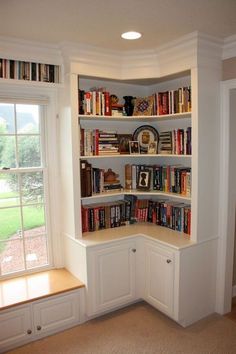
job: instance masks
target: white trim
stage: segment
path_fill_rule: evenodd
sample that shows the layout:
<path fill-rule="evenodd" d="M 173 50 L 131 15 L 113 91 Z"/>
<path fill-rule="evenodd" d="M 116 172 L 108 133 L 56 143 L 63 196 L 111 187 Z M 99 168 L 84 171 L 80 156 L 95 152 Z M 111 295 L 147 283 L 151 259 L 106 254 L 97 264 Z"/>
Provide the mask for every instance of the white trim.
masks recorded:
<path fill-rule="evenodd" d="M 236 80 L 229 80 L 221 83 L 221 122 L 220 155 L 220 168 L 219 175 L 220 173 L 219 190 L 219 237 L 218 250 L 217 273 L 216 296 L 216 312 L 223 314 L 229 312 L 231 309 L 232 285 L 233 265 L 233 253 L 234 239 L 228 234 L 229 196 L 229 146 L 230 124 L 230 89 L 236 89 Z"/>
<path fill-rule="evenodd" d="M 236 57 L 236 34 L 229 37 L 225 38 L 223 46 L 223 52 L 222 59 L 230 59 L 228 58 Z"/>
<path fill-rule="evenodd" d="M 222 40 L 199 32 L 194 32 L 168 43 L 160 47 L 149 50 L 135 51 L 127 51 L 123 52 L 104 49 L 92 46 L 67 42 L 61 43 L 61 50 L 66 66 L 66 73 L 70 72 L 76 74 L 98 77 L 103 77 L 122 80 L 149 78 L 157 78 L 188 70 L 199 65 L 215 65 L 219 66 L 221 60 Z"/>
<path fill-rule="evenodd" d="M 232 298 L 236 296 L 236 285 L 234 285 L 232 289 Z"/>
<path fill-rule="evenodd" d="M 45 131 L 46 135 L 46 156 L 47 154 L 46 167 L 48 170 L 48 180 L 49 184 L 48 191 L 50 204 L 48 204 L 50 216 L 50 223 L 48 233 L 50 232 L 51 240 L 50 240 L 52 247 L 49 247 L 51 261 L 51 265 L 41 267 L 41 270 L 61 267 L 63 263 L 62 249 L 60 233 L 60 209 L 58 173 L 58 128 L 57 115 L 58 117 L 57 109 L 58 105 L 57 98 L 58 91 L 53 87 L 46 87 L 31 85 L 30 84 L 21 86 L 21 90 L 19 92 L 19 85 L 15 85 L 13 80 L 12 84 L 8 83 L 0 82 L 0 89 L 2 96 L 7 97 L 9 100 L 16 97 L 23 100 L 30 102 L 32 97 L 36 104 L 40 104 L 44 102 L 46 113 Z M 36 268 L 29 272 L 37 272 L 40 270 Z"/>
<path fill-rule="evenodd" d="M 218 66 L 218 58 L 222 56 L 223 41 L 221 39 L 195 31 L 163 45 L 149 50 L 131 51 L 126 51 L 110 50 L 82 43 L 66 42 L 62 42 L 55 45 L 50 45 L 46 43 L 36 42 L 7 37 L 0 37 L 1 56 L 15 60 L 35 61 L 44 63 L 61 65 L 63 78 L 64 66 L 61 64 L 64 62 L 66 66 L 66 73 L 72 73 L 92 76 L 121 79 L 122 80 L 142 78 L 156 78 L 187 70 L 198 65 L 214 65 L 214 60 Z M 230 46 L 230 39 L 225 45 Z"/>
<path fill-rule="evenodd" d="M 53 64 L 62 65 L 62 59 L 60 49 L 58 45 L 50 44 L 42 42 L 32 41 L 21 39 L 13 38 L 15 37 L 0 36 L 1 58 L 6 59 L 18 60 L 49 64 Z"/>
<path fill-rule="evenodd" d="M 21 97 L 20 93 L 20 91 L 18 95 L 15 94 L 10 97 L 12 98 L 9 98 L 9 95 L 5 95 L 4 92 L 1 92 L 0 95 L 0 103 L 11 103 L 13 102 L 17 104 L 21 104 L 40 105 L 45 105 L 49 104 L 49 102 L 48 97 L 36 97 Z"/>

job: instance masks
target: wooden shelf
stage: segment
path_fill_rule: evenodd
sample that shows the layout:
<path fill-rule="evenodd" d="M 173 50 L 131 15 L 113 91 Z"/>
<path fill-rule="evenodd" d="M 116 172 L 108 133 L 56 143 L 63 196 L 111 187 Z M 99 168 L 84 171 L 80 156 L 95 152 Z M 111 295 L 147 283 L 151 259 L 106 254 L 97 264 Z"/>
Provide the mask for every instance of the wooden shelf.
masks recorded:
<path fill-rule="evenodd" d="M 83 233 L 83 238 L 77 241 L 86 247 L 91 246 L 97 245 L 103 243 L 115 241 L 122 239 L 127 239 L 139 235 L 155 240 L 157 240 L 163 245 L 171 247 L 175 249 L 180 249 L 192 246 L 194 243 L 187 234 L 177 231 L 161 226 L 156 225 L 151 223 L 138 223 L 125 226 L 123 226 L 96 231 Z"/>
<path fill-rule="evenodd" d="M 187 201 L 187 202 L 191 203 L 191 197 L 190 197 L 175 193 L 170 193 L 159 191 L 152 190 L 150 191 L 129 190 L 124 189 L 125 190 L 117 191 L 112 191 L 94 194 L 93 195 L 89 197 L 84 197 L 80 199 L 83 200 L 92 200 L 100 198 L 105 198 L 115 196 L 122 196 L 132 194 L 130 195 L 149 196 L 153 196 L 169 198 L 177 200 Z"/>
<path fill-rule="evenodd" d="M 81 159 L 92 159 L 111 158 L 128 158 L 126 159 L 133 158 L 148 158 L 146 157 L 155 158 L 167 158 L 165 157 L 172 158 L 190 158 L 191 160 L 192 155 L 188 155 L 166 154 L 119 154 L 115 155 L 110 154 L 106 155 L 100 155 L 82 156 L 78 157 Z"/>
<path fill-rule="evenodd" d="M 183 112 L 185 113 L 168 114 L 164 115 L 146 116 L 108 116 L 88 115 L 80 115 L 78 116 L 81 121 L 87 121 L 91 120 L 100 121 L 106 120 L 107 121 L 124 121 L 122 122 L 139 121 L 143 122 L 152 121 L 156 121 L 173 120 L 186 118 L 187 119 L 191 118 L 191 112 Z"/>

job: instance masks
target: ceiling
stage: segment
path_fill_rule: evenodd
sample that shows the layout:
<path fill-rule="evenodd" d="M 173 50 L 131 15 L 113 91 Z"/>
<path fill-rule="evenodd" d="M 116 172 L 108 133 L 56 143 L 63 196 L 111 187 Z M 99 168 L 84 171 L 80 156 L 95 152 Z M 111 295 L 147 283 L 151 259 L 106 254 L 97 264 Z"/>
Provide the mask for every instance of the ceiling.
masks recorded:
<path fill-rule="evenodd" d="M 125 51 L 136 50 L 146 50 L 156 48 L 168 42 L 195 31 L 199 31 L 222 39 L 236 34 L 236 0 L 118 0 L 10 0 L 0 0 L 0 35 L 55 44 L 66 41 L 87 44 L 113 50 Z M 144 36 L 136 41 L 126 41 L 120 38 L 121 33 L 130 30 L 140 31 Z"/>

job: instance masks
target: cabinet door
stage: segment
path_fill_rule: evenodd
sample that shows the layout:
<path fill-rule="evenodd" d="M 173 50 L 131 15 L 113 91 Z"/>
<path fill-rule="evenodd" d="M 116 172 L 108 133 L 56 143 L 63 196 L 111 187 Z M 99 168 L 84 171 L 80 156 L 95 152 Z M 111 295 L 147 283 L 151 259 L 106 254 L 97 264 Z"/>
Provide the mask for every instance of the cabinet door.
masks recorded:
<path fill-rule="evenodd" d="M 30 308 L 31 307 L 27 306 L 19 309 L 14 309 L 6 311 L 0 314 L 0 352 L 2 352 L 6 349 L 8 349 L 16 344 L 19 345 L 31 339 L 32 334 L 31 319 L 30 312 Z"/>
<path fill-rule="evenodd" d="M 97 250 L 91 252 L 90 256 L 91 264 L 91 278 L 91 286 L 89 289 L 89 295 L 93 305 L 90 304 L 88 310 L 89 314 L 96 313 L 108 310 L 130 302 L 135 299 L 135 254 L 136 250 L 135 246 L 135 242 L 124 243 L 124 244 Z"/>
<path fill-rule="evenodd" d="M 145 295 L 146 301 L 161 311 L 169 315 L 173 315 L 173 307 L 174 285 L 174 254 L 158 247 L 148 244 L 146 247 L 146 280 Z"/>
<path fill-rule="evenodd" d="M 79 323 L 79 292 L 59 296 L 49 299 L 33 304 L 34 327 L 37 335 L 41 336 L 50 334 L 70 327 L 74 325 Z"/>

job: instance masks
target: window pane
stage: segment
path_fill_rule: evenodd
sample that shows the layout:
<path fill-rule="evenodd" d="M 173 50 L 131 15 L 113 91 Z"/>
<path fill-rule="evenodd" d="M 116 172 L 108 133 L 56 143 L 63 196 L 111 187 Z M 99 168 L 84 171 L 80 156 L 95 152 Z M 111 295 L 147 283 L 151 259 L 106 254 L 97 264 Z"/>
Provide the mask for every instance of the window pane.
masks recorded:
<path fill-rule="evenodd" d="M 17 130 L 17 133 L 27 133 L 39 133 L 39 106 L 35 105 L 23 105 L 17 104 L 16 107 Z"/>
<path fill-rule="evenodd" d="M 21 208 L 17 207 L 16 208 L 12 208 L 0 209 L 0 226 L 1 224 L 0 231 L 0 241 L 5 240 L 7 240 L 11 238 L 18 238 L 22 236 L 21 233 L 22 228 L 21 225 L 21 218 L 20 209 Z"/>
<path fill-rule="evenodd" d="M 45 235 L 41 235 L 43 236 L 38 236 L 31 238 L 27 238 L 26 237 L 25 242 L 26 264 L 27 268 L 32 268 L 42 266 L 48 264 L 47 249 L 47 241 Z"/>
<path fill-rule="evenodd" d="M 21 182 L 22 198 L 23 204 L 32 203 L 43 203 L 44 199 L 43 177 L 43 172 L 32 172 L 30 173 L 22 173 L 21 178 Z"/>
<path fill-rule="evenodd" d="M 14 110 L 14 105 L 12 104 L 8 104 L 0 103 L 0 134 L 11 133 L 15 133 L 15 129 Z"/>
<path fill-rule="evenodd" d="M 12 240 L 4 243 L 0 243 L 0 262 L 1 274 L 4 275 L 10 273 L 24 270 L 23 241 L 19 239 L 15 239 L 17 240 Z"/>
<path fill-rule="evenodd" d="M 13 136 L 0 136 L 0 168 L 5 167 L 9 168 L 13 168 L 16 167 L 16 156 L 15 137 Z"/>
<path fill-rule="evenodd" d="M 0 173 L 0 209 L 1 207 L 14 206 L 19 205 L 20 202 L 19 197 L 19 192 L 18 177 L 16 174 L 12 174 Z"/>
<path fill-rule="evenodd" d="M 45 187 L 44 185 L 45 179 L 42 155 L 44 151 L 42 144 L 43 140 L 41 135 L 42 111 L 40 105 L 14 104 L 0 104 L 0 275 L 22 271 L 32 268 L 44 266 L 48 264 L 48 245 L 45 209 Z M 39 171 L 32 171 L 34 167 Z"/>
<path fill-rule="evenodd" d="M 24 233 L 26 237 L 28 237 L 40 234 L 45 233 L 46 230 L 45 227 L 44 206 L 40 204 L 37 204 L 39 205 L 23 207 L 23 228 L 25 231 Z"/>
<path fill-rule="evenodd" d="M 40 141 L 40 137 L 38 136 L 29 136 L 25 135 L 23 136 L 18 136 L 18 151 L 19 167 L 37 167 L 41 166 L 41 160 Z"/>

